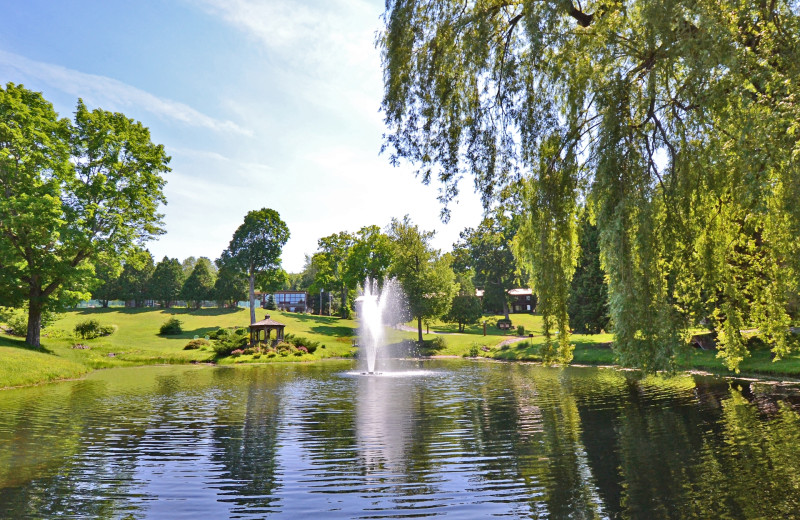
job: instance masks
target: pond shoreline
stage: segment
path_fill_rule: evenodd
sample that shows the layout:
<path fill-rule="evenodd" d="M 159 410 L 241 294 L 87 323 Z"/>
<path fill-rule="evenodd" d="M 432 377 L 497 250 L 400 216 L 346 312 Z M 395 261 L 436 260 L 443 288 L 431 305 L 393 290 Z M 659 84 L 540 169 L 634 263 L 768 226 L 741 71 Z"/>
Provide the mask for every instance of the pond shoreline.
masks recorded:
<path fill-rule="evenodd" d="M 82 380 L 94 373 L 121 368 L 134 368 L 180 366 L 194 366 L 235 368 L 246 366 L 265 366 L 279 364 L 287 365 L 327 363 L 325 362 L 357 361 L 353 358 L 341 356 L 311 360 L 289 361 L 251 361 L 244 363 L 192 362 L 186 363 L 159 363 L 103 367 L 92 369 L 78 377 L 72 377 L 44 380 L 22 385 L 0 387 L 0 391 L 38 387 L 53 383 L 59 383 Z M 788 375 L 780 377 L 773 374 L 763 374 L 751 372 L 742 372 L 738 374 L 717 372 L 690 368 L 669 374 L 663 371 L 658 374 L 678 376 L 686 375 L 709 376 L 730 380 L 757 382 L 780 385 L 794 385 L 800 383 L 800 378 L 794 378 Z M 483 356 L 475 357 L 469 357 L 453 355 L 431 355 L 411 358 L 396 358 L 400 360 L 459 360 L 483 362 L 524 364 L 544 366 L 541 361 L 530 359 L 509 360 Z M 623 372 L 637 372 L 642 373 L 640 369 L 625 367 L 619 365 L 603 363 L 594 364 L 588 363 L 574 363 L 562 368 L 595 368 L 611 369 Z M 553 368 L 561 368 L 557 363 Z"/>

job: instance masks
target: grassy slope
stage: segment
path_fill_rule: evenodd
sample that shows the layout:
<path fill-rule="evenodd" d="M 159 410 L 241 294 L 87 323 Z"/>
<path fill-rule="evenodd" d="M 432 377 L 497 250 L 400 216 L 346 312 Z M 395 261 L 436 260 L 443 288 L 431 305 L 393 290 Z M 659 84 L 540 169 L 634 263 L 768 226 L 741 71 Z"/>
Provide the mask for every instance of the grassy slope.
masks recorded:
<path fill-rule="evenodd" d="M 24 386 L 61 379 L 80 377 L 91 369 L 86 366 L 57 356 L 50 353 L 25 349 L 24 341 L 0 335 L 0 384 L 0 388 L 18 386 Z"/>
<path fill-rule="evenodd" d="M 153 364 L 204 362 L 213 360 L 213 352 L 209 350 L 182 350 L 186 342 L 196 336 L 201 337 L 219 327 L 247 326 L 250 312 L 246 309 L 205 309 L 198 311 L 183 309 L 168 309 L 164 310 L 108 308 L 67 312 L 42 335 L 43 351 L 29 350 L 21 340 L 0 333 L 0 387 L 20 386 L 66 378 L 74 378 L 96 368 Z M 511 317 L 514 325 L 524 325 L 526 333 L 534 333 L 534 338 L 519 338 L 515 332 L 498 330 L 494 324 L 500 316 L 487 317 L 487 336 L 483 335 L 482 323 L 470 326 L 461 334 L 454 325 L 435 322 L 430 325 L 431 334 L 424 334 L 424 339 L 443 338 L 445 346 L 433 353 L 437 355 L 466 356 L 472 347 L 479 347 L 480 356 L 497 359 L 538 361 L 541 342 L 541 316 L 516 314 Z M 249 356 L 219 360 L 224 364 L 278 361 L 311 361 L 331 357 L 350 357 L 356 351 L 352 346 L 357 330 L 357 322 L 333 317 L 306 315 L 259 310 L 256 317 L 260 319 L 268 312 L 275 319 L 287 325 L 286 332 L 305 337 L 326 345 L 311 355 L 253 359 Z M 572 340 L 576 346 L 574 364 L 612 364 L 616 361 L 613 351 L 608 345 L 612 340 L 612 335 L 573 335 Z M 742 373 L 800 376 L 800 354 L 773 364 L 767 351 L 757 351 L 741 365 Z M 97 319 L 101 324 L 116 325 L 118 329 L 112 336 L 91 340 L 77 340 L 71 336 L 76 323 L 91 318 Z M 712 351 L 693 351 L 689 367 L 722 373 L 728 373 Z M 157 335 L 160 325 L 173 315 L 182 321 L 184 333 L 178 336 L 162 337 Z M 416 338 L 416 332 L 388 329 L 387 342 Z M 72 349 L 76 342 L 88 345 L 89 349 Z M 510 344 L 501 344 L 507 340 L 516 341 Z"/>

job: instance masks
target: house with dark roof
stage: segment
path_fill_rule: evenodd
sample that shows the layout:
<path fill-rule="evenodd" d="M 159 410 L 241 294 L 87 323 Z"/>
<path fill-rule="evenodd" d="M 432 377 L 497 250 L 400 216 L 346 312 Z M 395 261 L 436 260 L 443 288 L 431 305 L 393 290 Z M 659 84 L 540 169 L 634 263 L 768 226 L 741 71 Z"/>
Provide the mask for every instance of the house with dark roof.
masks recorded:
<path fill-rule="evenodd" d="M 514 288 L 508 290 L 507 293 L 509 296 L 509 311 L 512 313 L 530 313 L 535 312 L 537 300 L 531 288 Z M 482 299 L 484 294 L 484 290 L 476 289 L 476 296 Z"/>

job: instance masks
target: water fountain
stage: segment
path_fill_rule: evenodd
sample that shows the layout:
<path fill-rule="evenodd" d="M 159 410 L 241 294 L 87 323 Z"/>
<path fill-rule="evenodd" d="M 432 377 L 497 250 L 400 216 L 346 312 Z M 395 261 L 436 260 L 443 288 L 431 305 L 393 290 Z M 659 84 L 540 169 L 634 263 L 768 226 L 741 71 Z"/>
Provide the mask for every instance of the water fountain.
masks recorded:
<path fill-rule="evenodd" d="M 381 289 L 377 280 L 371 280 L 367 279 L 364 284 L 363 292 L 357 301 L 359 302 L 357 307 L 359 318 L 359 346 L 366 354 L 366 374 L 372 375 L 376 373 L 376 365 L 378 354 L 378 349 L 385 343 L 385 325 L 388 315 L 400 297 L 399 287 L 395 279 L 385 280 Z"/>

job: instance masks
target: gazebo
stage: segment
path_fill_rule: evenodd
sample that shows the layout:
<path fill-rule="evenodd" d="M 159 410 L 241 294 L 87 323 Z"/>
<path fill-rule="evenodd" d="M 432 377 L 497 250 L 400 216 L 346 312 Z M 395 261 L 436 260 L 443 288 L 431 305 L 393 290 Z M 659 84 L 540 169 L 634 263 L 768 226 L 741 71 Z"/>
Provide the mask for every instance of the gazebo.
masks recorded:
<path fill-rule="evenodd" d="M 278 342 L 284 339 L 284 331 L 285 325 L 274 320 L 270 319 L 270 315 L 266 315 L 264 320 L 253 323 L 249 326 L 250 332 L 250 345 L 253 345 L 258 342 L 267 342 L 271 341 L 271 331 L 276 330 L 276 337 L 274 341 Z"/>

